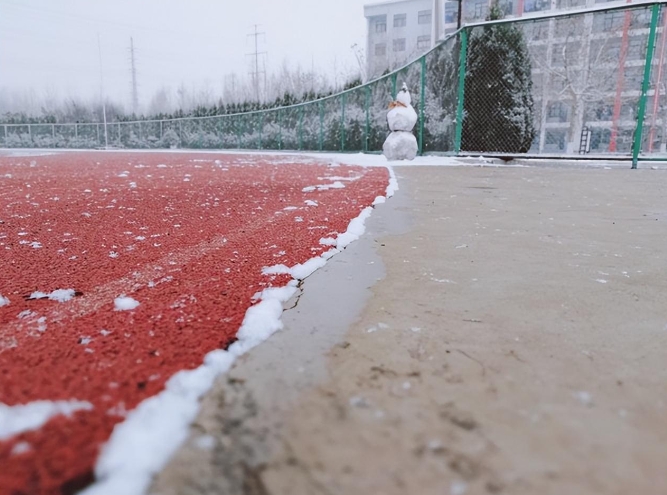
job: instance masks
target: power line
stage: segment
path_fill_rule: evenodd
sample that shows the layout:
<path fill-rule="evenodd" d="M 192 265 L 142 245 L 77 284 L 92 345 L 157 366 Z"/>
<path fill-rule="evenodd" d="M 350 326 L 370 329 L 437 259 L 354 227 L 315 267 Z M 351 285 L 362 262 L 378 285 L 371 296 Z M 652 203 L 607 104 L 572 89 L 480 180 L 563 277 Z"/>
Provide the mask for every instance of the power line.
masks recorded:
<path fill-rule="evenodd" d="M 132 108 L 135 115 L 138 113 L 139 102 L 138 101 L 137 76 L 135 57 L 135 51 L 133 41 L 133 37 L 130 37 L 130 50 L 131 72 L 131 78 L 132 100 Z"/>

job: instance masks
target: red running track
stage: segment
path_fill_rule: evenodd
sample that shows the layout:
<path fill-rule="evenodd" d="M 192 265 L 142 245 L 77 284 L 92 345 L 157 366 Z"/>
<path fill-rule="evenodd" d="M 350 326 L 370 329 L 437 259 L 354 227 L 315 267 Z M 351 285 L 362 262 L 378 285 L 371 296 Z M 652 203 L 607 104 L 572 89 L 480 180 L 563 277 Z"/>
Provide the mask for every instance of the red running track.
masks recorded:
<path fill-rule="evenodd" d="M 0 403 L 13 406 L 40 400 L 75 400 L 91 402 L 93 409 L 54 417 L 38 430 L 25 432 L 0 441 L 0 495 L 71 494 L 93 481 L 93 469 L 100 447 L 127 412 L 144 399 L 161 391 L 167 379 L 179 370 L 197 368 L 207 352 L 230 345 L 255 293 L 270 285 L 283 286 L 289 277 L 261 275 L 263 266 L 301 263 L 329 249 L 318 241 L 346 231 L 348 223 L 385 191 L 389 179 L 386 168 L 334 167 L 301 158 L 183 153 L 108 153 L 90 152 L 31 157 L 0 157 L 0 294 L 11 302 L 0 308 Z M 35 290 L 47 293 L 57 289 L 74 289 L 78 296 L 64 303 L 46 299 L 27 299 Z M 141 303 L 132 311 L 114 311 L 114 298 L 126 294 Z M 344 177 L 344 187 L 304 192 L 303 187 L 333 183 L 332 177 Z"/>

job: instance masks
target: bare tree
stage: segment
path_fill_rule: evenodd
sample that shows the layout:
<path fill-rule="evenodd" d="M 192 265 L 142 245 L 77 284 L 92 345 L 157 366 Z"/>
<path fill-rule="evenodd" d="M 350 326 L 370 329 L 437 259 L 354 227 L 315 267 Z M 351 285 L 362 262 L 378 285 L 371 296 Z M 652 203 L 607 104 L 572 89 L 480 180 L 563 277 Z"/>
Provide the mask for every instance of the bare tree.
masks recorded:
<path fill-rule="evenodd" d="M 576 152 L 584 124 L 587 107 L 605 100 L 613 90 L 618 64 L 618 39 L 614 33 L 594 32 L 594 13 L 575 18 L 554 19 L 548 20 L 548 35 L 544 46 L 547 50 L 540 50 L 533 44 L 533 64 L 542 71 L 542 133 L 548 118 L 549 109 L 555 104 L 570 111 L 561 117 L 567 120 L 566 153 Z"/>

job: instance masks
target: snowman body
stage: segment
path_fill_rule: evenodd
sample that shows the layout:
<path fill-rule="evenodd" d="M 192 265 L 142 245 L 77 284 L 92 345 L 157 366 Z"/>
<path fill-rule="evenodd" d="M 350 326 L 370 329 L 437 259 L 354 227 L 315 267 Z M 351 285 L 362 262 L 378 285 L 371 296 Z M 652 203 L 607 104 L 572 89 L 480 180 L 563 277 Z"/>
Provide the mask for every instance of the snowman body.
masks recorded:
<path fill-rule="evenodd" d="M 413 160 L 416 156 L 418 148 L 416 139 L 412 132 L 417 120 L 417 115 L 411 104 L 411 98 L 409 92 L 405 83 L 398 94 L 395 102 L 391 103 L 387 118 L 388 125 L 391 132 L 387 138 L 383 146 L 383 153 L 387 159 L 391 161 L 398 160 Z"/>

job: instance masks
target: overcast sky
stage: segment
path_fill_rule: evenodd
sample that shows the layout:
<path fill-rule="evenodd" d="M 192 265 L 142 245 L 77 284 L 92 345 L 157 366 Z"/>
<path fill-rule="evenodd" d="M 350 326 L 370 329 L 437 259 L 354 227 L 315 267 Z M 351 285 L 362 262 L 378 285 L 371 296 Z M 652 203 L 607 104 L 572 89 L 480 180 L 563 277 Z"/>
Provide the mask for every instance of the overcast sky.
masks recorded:
<path fill-rule="evenodd" d="M 134 38 L 138 74 L 140 103 L 145 107 L 156 90 L 163 86 L 174 88 L 184 82 L 189 88 L 207 85 L 220 96 L 225 73 L 247 74 L 254 45 L 250 34 L 257 23 L 266 36 L 260 38 L 260 51 L 266 51 L 268 70 L 278 68 L 285 61 L 309 70 L 313 61 L 316 70 L 333 72 L 333 67 L 350 69 L 358 65 L 350 45 L 357 43 L 363 48 L 365 37 L 364 4 L 373 2 L 360 0 L 0 0 L 0 87 L 15 89 L 33 88 L 40 97 L 47 93 L 62 98 L 75 95 L 88 99 L 99 93 L 100 78 L 97 36 L 101 37 L 105 91 L 109 97 L 130 106 L 130 73 L 129 50 L 130 36 Z"/>

